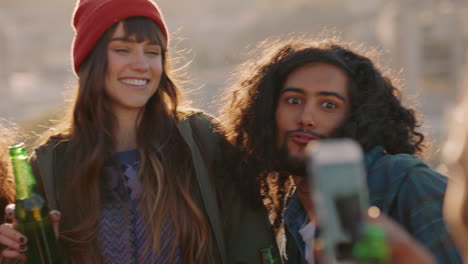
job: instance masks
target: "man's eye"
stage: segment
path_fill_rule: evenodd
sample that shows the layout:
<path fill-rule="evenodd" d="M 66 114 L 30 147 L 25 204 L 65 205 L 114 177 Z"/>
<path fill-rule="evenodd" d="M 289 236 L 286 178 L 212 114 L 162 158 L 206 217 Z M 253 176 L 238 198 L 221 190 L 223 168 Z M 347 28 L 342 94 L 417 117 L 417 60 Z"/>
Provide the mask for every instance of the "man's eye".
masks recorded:
<path fill-rule="evenodd" d="M 338 106 L 334 103 L 329 101 L 324 102 L 322 103 L 322 107 L 330 109 L 333 109 L 337 107 Z"/>
<path fill-rule="evenodd" d="M 289 104 L 301 104 L 302 102 L 303 101 L 299 98 L 295 97 L 290 97 L 292 98 L 288 98 L 287 101 Z"/>

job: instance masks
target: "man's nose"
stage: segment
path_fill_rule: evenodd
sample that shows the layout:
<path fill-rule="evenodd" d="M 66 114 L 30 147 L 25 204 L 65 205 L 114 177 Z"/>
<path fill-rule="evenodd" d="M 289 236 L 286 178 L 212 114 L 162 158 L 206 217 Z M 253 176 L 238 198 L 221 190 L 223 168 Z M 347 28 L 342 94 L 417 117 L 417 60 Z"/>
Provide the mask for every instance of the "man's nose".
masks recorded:
<path fill-rule="evenodd" d="M 304 107 L 304 108 L 301 112 L 299 120 L 299 124 L 301 127 L 310 128 L 315 128 L 316 126 L 313 110 L 307 107 Z"/>

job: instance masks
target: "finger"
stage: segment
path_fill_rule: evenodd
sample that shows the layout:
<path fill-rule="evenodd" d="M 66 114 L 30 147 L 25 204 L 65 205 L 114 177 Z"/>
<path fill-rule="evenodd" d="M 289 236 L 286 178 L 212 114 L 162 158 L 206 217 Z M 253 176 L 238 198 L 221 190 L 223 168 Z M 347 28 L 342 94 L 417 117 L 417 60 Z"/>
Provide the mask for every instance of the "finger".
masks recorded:
<path fill-rule="evenodd" d="M 26 261 L 26 257 L 25 254 L 19 251 L 11 249 L 8 248 L 8 249 L 3 250 L 1 254 L 3 257 L 13 259 L 18 259 L 24 262 Z"/>
<path fill-rule="evenodd" d="M 376 213 L 377 217 L 372 217 L 373 213 L 369 213 L 370 218 L 373 224 L 377 225 L 385 231 L 390 247 L 392 263 L 404 264 L 408 264 L 419 263 L 423 264 L 435 263 L 435 262 L 430 253 L 410 236 L 404 229 L 395 222 L 388 217 L 383 214 L 377 214 Z"/>
<path fill-rule="evenodd" d="M 5 213 L 6 219 L 11 221 L 12 222 L 16 222 L 15 211 L 15 204 L 8 204 L 5 208 Z"/>
<path fill-rule="evenodd" d="M 59 223 L 61 219 L 61 213 L 57 210 L 53 210 L 49 212 L 49 216 L 52 222 L 55 223 Z"/>
<path fill-rule="evenodd" d="M 11 248 L 20 250 L 21 249 L 20 245 L 24 245 L 28 242 L 25 236 L 16 230 L 14 229 L 13 224 L 9 224 L 5 223 L 5 224 L 0 225 L 0 244 L 2 244 Z"/>
<path fill-rule="evenodd" d="M 373 224 L 374 224 L 385 230 L 386 235 L 388 240 L 392 243 L 400 243 L 404 244 L 412 240 L 411 236 L 406 232 L 405 232 L 403 228 L 396 223 L 387 216 L 383 214 L 379 213 L 376 217 L 371 217 Z"/>
<path fill-rule="evenodd" d="M 59 224 L 61 220 L 61 213 L 57 210 L 52 210 L 49 214 L 50 219 L 51 219 L 54 231 L 56 238 L 58 238 L 59 234 Z"/>
<path fill-rule="evenodd" d="M 325 254 L 324 244 L 322 239 L 315 239 L 314 243 L 313 252 L 314 256 L 321 261 L 319 262 L 324 264 L 328 263 L 326 259 Z"/>
<path fill-rule="evenodd" d="M 415 242 L 410 244 L 391 244 L 392 252 L 391 257 L 392 263 L 405 264 L 411 264 L 415 263 L 422 264 L 436 264 L 435 260 L 429 251 L 420 245 Z"/>

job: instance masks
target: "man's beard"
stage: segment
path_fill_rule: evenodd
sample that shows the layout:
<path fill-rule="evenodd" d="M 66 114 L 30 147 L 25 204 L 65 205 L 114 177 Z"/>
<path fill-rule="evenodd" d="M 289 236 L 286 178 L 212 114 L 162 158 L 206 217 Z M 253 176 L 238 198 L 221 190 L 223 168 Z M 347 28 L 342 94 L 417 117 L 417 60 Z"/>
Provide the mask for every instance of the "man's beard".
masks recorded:
<path fill-rule="evenodd" d="M 282 145 L 278 152 L 277 161 L 278 172 L 296 176 L 305 177 L 307 176 L 307 172 L 305 158 L 300 158 L 292 157 L 288 151 L 287 144 L 286 140 L 284 140 Z"/>
<path fill-rule="evenodd" d="M 277 168 L 278 172 L 296 176 L 305 177 L 307 176 L 307 167 L 306 163 L 305 152 L 303 158 L 292 157 L 288 151 L 287 140 L 290 134 L 295 132 L 299 132 L 308 133 L 319 139 L 323 139 L 328 138 L 324 135 L 320 134 L 310 131 L 307 131 L 303 129 L 299 129 L 295 130 L 291 130 L 286 132 L 282 141 L 283 142 L 277 153 Z"/>

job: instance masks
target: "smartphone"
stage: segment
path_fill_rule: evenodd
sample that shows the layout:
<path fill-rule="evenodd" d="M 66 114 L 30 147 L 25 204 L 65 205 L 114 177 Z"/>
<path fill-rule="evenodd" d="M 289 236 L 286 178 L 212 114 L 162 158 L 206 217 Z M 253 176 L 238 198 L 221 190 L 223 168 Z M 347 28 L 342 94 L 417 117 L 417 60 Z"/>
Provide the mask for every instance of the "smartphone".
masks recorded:
<path fill-rule="evenodd" d="M 353 263 L 352 250 L 354 243 L 358 240 L 363 227 L 369 203 L 364 162 L 362 149 L 358 143 L 350 139 L 328 139 L 311 142 L 306 150 L 307 156 L 307 175 L 313 203 L 318 220 L 318 225 L 320 232 L 319 239 L 323 246 L 323 257 L 329 263 Z"/>

